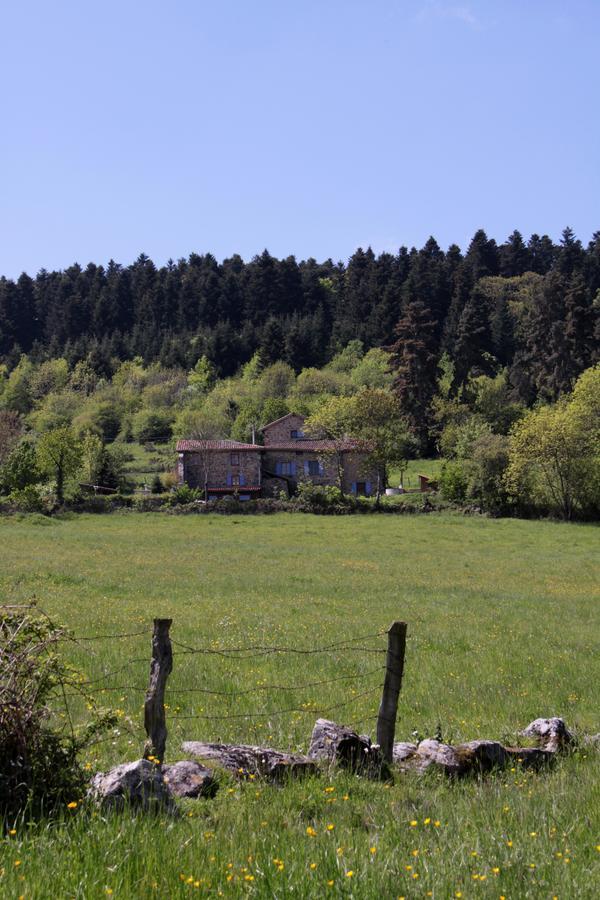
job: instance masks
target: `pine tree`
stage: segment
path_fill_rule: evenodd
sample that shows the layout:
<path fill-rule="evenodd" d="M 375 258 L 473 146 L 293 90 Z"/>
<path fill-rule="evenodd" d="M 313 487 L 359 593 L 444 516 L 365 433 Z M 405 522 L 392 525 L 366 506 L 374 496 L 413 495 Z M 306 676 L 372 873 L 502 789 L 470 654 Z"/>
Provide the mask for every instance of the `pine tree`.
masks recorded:
<path fill-rule="evenodd" d="M 405 416 L 413 433 L 418 440 L 424 452 L 430 449 L 430 428 L 432 424 L 431 403 L 437 387 L 437 358 L 436 323 L 430 310 L 421 299 L 411 299 L 405 307 L 403 315 L 394 329 L 395 341 L 388 349 L 392 355 L 390 365 L 394 375 L 393 389 L 398 399 L 401 413 Z"/>

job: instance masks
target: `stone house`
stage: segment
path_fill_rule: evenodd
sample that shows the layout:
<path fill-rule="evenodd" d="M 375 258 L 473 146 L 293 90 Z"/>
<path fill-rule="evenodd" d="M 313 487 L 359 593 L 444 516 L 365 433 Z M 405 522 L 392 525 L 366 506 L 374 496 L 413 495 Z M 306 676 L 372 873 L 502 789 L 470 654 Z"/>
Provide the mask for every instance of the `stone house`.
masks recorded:
<path fill-rule="evenodd" d="M 264 445 L 246 444 L 234 441 L 206 441 L 184 440 L 177 443 L 179 483 L 207 490 L 209 499 L 228 494 L 237 494 L 240 499 L 273 495 L 282 490 L 293 494 L 300 482 L 309 482 L 316 485 L 338 485 L 340 473 L 344 493 L 368 496 L 375 492 L 376 474 L 365 470 L 365 456 L 356 442 L 349 439 L 336 446 L 333 441 L 313 438 L 304 434 L 304 416 L 291 413 L 266 425 L 262 430 Z"/>

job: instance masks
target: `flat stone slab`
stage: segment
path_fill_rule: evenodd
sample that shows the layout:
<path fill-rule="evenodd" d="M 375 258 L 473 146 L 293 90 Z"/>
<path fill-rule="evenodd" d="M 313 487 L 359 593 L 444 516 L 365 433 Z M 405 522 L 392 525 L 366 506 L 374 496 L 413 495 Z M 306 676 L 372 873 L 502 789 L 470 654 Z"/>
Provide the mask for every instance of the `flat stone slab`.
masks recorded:
<path fill-rule="evenodd" d="M 271 748 L 263 748 L 251 745 L 232 745 L 187 741 L 182 744 L 182 751 L 203 760 L 212 760 L 239 778 L 260 777 L 277 783 L 288 777 L 295 777 L 318 773 L 318 768 L 314 760 L 300 754 L 278 751 Z"/>

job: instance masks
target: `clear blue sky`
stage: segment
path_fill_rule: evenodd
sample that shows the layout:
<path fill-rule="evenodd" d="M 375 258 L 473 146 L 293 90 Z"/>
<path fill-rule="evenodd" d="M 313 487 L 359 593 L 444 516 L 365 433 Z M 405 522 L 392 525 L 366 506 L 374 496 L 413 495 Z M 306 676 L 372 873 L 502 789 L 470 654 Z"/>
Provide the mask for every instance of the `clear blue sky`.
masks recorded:
<path fill-rule="evenodd" d="M 238 251 L 246 260 L 266 246 L 274 255 L 346 259 L 358 245 L 394 251 L 402 244 L 420 246 L 432 232 L 444 247 L 454 241 L 464 246 L 479 226 L 501 241 L 513 230 L 547 232 L 556 239 L 568 223 L 585 242 L 600 225 L 600 0 L 209 0 L 5 0 L 0 9 L 0 275 L 112 259 L 129 264 L 142 250 L 159 263 L 197 251 L 223 257 Z"/>

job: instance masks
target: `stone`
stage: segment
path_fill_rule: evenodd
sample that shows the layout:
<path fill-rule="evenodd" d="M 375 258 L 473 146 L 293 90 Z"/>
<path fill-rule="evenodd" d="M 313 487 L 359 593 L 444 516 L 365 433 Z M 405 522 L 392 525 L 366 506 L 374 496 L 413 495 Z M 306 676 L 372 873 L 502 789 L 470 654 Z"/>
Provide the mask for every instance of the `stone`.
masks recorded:
<path fill-rule="evenodd" d="M 540 748 L 553 753 L 562 751 L 574 744 L 574 737 L 567 728 L 563 719 L 558 717 L 553 717 L 549 718 L 539 718 L 531 722 L 521 733 L 522 736 L 536 739 Z"/>
<path fill-rule="evenodd" d="M 171 796 L 189 798 L 212 797 L 217 793 L 218 785 L 212 770 L 195 761 L 185 760 L 162 766 L 164 781 Z"/>
<path fill-rule="evenodd" d="M 325 761 L 338 764 L 343 767 L 362 774 L 375 775 L 382 774 L 384 768 L 382 755 L 378 744 L 374 744 L 368 736 L 359 734 L 348 727 L 320 718 L 316 722 L 312 733 L 308 756 L 312 759 Z"/>
<path fill-rule="evenodd" d="M 104 773 L 97 773 L 92 779 L 88 793 L 91 798 L 105 808 L 123 809 L 128 807 L 146 810 L 161 808 L 172 810 L 174 806 L 170 793 L 164 781 L 161 767 L 146 759 L 141 759 L 133 762 L 121 764 Z"/>
<path fill-rule="evenodd" d="M 250 745 L 232 745 L 187 741 L 182 744 L 183 751 L 200 759 L 213 760 L 238 778 L 260 777 L 275 782 L 280 782 L 289 777 L 295 777 L 307 774 L 315 774 L 319 771 L 314 761 L 303 755 Z"/>

